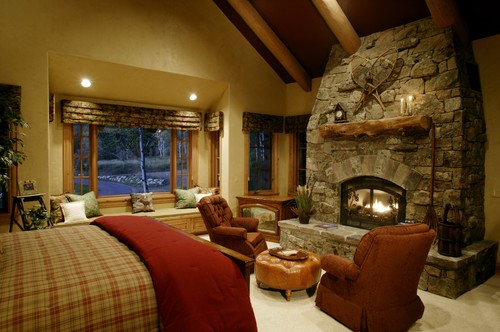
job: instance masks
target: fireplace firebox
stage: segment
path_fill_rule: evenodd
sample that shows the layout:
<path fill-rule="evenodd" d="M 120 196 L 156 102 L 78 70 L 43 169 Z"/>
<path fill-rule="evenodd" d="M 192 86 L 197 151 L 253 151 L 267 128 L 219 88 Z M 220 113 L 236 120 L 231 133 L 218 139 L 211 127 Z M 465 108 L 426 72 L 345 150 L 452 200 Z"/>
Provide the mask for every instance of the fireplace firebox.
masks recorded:
<path fill-rule="evenodd" d="M 342 183 L 341 188 L 341 213 L 340 224 L 369 230 L 376 227 L 396 224 L 405 220 L 406 202 L 406 190 L 390 181 L 381 178 L 369 176 L 364 176 L 351 179 Z"/>

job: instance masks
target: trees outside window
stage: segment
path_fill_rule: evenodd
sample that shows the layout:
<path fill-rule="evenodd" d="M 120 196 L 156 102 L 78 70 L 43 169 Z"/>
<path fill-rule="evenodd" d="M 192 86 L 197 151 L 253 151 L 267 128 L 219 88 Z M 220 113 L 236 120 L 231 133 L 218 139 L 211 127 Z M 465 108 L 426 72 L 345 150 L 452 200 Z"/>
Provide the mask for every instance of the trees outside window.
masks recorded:
<path fill-rule="evenodd" d="M 80 194 L 93 190 L 100 196 L 108 196 L 123 195 L 136 192 L 170 192 L 175 188 L 188 188 L 190 184 L 190 147 L 191 133 L 187 130 L 159 129 L 155 130 L 129 127 L 97 126 L 86 124 L 75 124 L 70 126 L 73 133 L 73 154 L 72 159 L 74 192 Z"/>

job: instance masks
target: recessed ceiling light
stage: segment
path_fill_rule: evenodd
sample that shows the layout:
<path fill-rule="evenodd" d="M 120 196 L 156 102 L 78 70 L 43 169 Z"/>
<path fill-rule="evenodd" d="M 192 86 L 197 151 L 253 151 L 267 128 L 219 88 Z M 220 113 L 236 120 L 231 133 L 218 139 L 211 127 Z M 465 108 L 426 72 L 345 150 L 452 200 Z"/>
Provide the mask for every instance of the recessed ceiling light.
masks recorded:
<path fill-rule="evenodd" d="M 193 101 L 197 99 L 198 98 L 196 94 L 194 93 L 192 93 L 189 97 L 190 100 Z"/>
<path fill-rule="evenodd" d="M 92 84 L 90 80 L 86 78 L 85 78 L 81 80 L 81 86 L 87 88 L 91 86 Z"/>

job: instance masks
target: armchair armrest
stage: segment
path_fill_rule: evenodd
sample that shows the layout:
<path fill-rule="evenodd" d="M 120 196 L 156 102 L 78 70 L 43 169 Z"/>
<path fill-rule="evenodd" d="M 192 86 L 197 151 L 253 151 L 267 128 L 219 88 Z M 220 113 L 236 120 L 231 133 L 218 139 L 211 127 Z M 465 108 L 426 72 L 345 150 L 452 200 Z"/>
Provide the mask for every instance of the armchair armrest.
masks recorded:
<path fill-rule="evenodd" d="M 232 226 L 245 228 L 247 231 L 254 232 L 258 231 L 258 227 L 259 221 L 257 218 L 251 217 L 234 217 L 231 222 Z"/>
<path fill-rule="evenodd" d="M 214 228 L 213 227 L 212 231 L 214 234 L 224 236 L 231 236 L 240 238 L 245 239 L 247 238 L 247 231 L 245 228 L 239 227 L 218 226 Z"/>
<path fill-rule="evenodd" d="M 347 279 L 351 280 L 355 280 L 358 278 L 360 271 L 359 267 L 351 260 L 332 254 L 328 254 L 323 257 L 321 261 L 321 265 L 322 269 L 338 278 L 342 280 Z"/>

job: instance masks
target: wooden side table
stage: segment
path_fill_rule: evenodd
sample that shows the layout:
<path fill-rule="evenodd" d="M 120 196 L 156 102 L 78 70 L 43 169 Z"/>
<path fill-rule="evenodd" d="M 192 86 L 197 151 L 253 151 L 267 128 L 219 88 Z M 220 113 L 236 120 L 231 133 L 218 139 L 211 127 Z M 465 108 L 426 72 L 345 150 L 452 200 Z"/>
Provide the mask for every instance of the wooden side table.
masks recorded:
<path fill-rule="evenodd" d="M 47 210 L 46 206 L 44 202 L 43 197 L 46 193 L 38 193 L 40 194 L 23 195 L 17 196 L 13 196 L 12 208 L 11 210 L 10 225 L 9 232 L 12 232 L 14 222 L 22 231 L 29 229 L 30 225 L 29 221 L 25 214 L 24 215 L 25 210 L 24 205 L 25 202 L 36 201 L 46 210 Z M 18 210 L 22 221 L 22 226 L 18 221 L 16 217 L 16 210 Z"/>
<path fill-rule="evenodd" d="M 258 228 L 262 233 L 266 240 L 270 241 L 279 242 L 280 233 L 278 223 L 279 220 L 290 219 L 294 217 L 291 207 L 295 206 L 295 201 L 293 197 L 287 196 L 237 196 L 239 207 L 239 216 L 244 217 L 254 217 L 260 220 Z"/>

